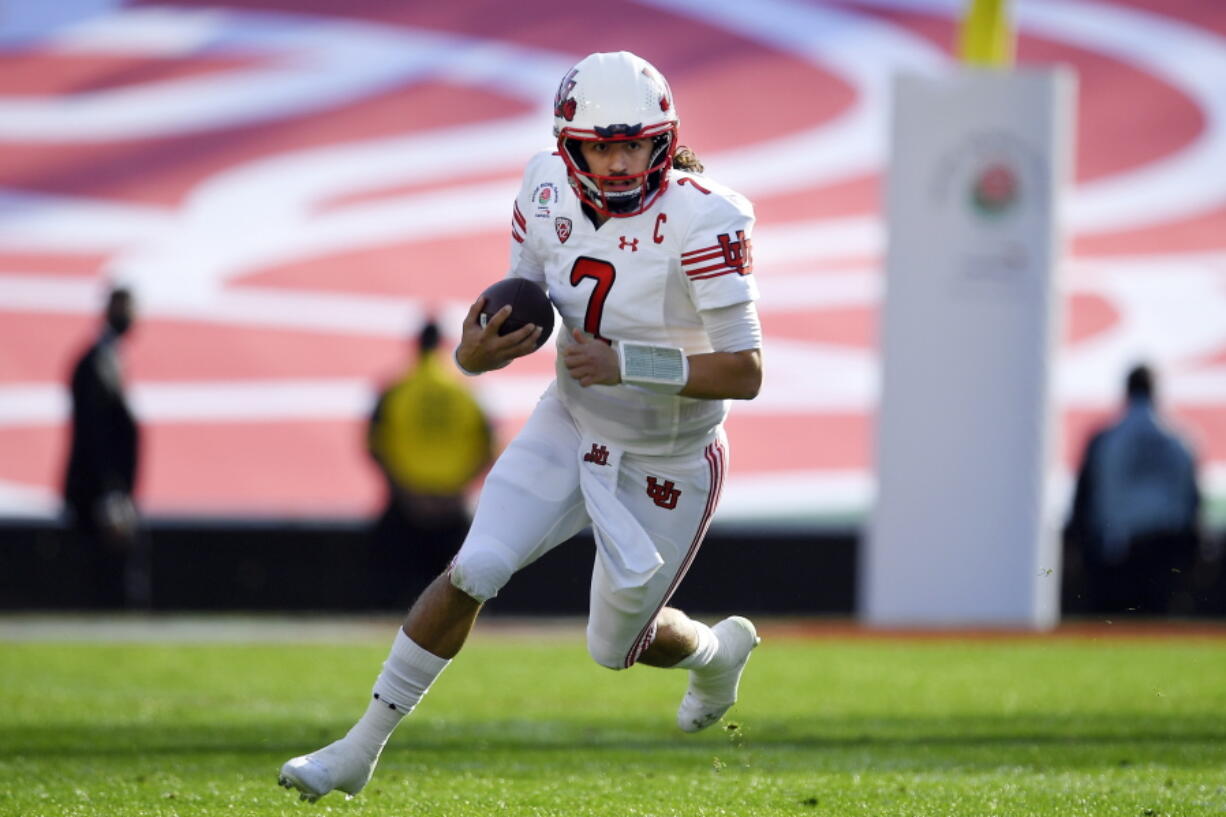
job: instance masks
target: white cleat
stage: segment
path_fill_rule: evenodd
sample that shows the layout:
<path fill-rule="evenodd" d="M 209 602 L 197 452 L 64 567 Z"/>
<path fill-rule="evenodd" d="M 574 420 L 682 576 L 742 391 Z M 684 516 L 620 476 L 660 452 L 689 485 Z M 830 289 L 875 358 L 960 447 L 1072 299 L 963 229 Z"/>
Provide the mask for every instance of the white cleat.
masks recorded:
<path fill-rule="evenodd" d="M 715 658 L 705 667 L 690 672 L 690 684 L 677 712 L 677 724 L 684 732 L 697 732 L 719 721 L 736 702 L 739 682 L 751 652 L 761 641 L 752 622 L 741 616 L 732 616 L 714 625 L 712 629 L 719 641 L 719 648 Z"/>
<path fill-rule="evenodd" d="M 299 790 L 301 799 L 312 803 L 335 789 L 351 797 L 359 793 L 371 778 L 378 758 L 369 758 L 349 747 L 343 739 L 307 755 L 293 758 L 285 763 L 280 770 L 279 783 L 283 788 Z"/>

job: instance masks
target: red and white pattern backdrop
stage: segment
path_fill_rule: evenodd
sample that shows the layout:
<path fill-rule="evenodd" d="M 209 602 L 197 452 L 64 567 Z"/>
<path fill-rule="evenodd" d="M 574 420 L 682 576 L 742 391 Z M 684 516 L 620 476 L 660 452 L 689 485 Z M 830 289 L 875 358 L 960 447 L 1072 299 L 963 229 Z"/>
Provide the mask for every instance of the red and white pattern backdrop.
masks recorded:
<path fill-rule="evenodd" d="M 671 80 L 688 142 L 713 174 L 753 198 L 760 218 L 754 241 L 766 337 L 767 382 L 758 400 L 734 407 L 730 480 L 720 518 L 809 518 L 862 511 L 872 498 L 872 426 L 877 394 L 876 325 L 884 239 L 880 210 L 890 77 L 897 71 L 939 72 L 949 65 L 962 0 L 642 0 L 590 8 L 559 0 L 467 0 L 457 3 L 315 0 L 162 1 L 28 0 L 8 4 L 0 29 L 0 514 L 55 513 L 66 443 L 66 375 L 73 359 L 95 332 L 105 282 L 117 277 L 135 287 L 143 315 L 127 352 L 126 374 L 146 433 L 140 496 L 152 513 L 360 515 L 379 503 L 380 485 L 363 452 L 363 428 L 375 389 L 407 360 L 411 332 L 425 311 L 439 312 L 452 334 L 472 297 L 505 271 L 511 201 L 524 160 L 551 142 L 549 102 L 565 68 L 590 51 L 628 48 L 652 60 Z M 1067 214 L 1072 257 L 1063 274 L 1068 312 L 1058 376 L 1065 468 L 1073 465 L 1089 428 L 1113 411 L 1128 363 L 1143 355 L 1161 367 L 1164 401 L 1196 436 L 1211 491 L 1226 492 L 1226 4 L 1202 0 L 1015 0 L 1019 63 L 1072 65 L 1080 80 L 1076 189 Z M 551 374 L 551 349 L 474 382 L 506 438 L 519 426 Z"/>

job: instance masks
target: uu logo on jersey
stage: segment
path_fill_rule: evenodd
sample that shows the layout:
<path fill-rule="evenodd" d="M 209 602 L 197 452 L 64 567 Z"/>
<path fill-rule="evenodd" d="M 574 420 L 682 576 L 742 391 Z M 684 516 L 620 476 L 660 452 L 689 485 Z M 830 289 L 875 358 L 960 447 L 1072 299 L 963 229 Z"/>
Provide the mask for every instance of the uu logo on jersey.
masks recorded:
<path fill-rule="evenodd" d="M 550 216 L 552 204 L 558 200 L 558 190 L 557 186 L 550 182 L 545 182 L 538 185 L 534 191 L 532 198 L 535 204 L 536 208 L 535 216 L 539 218 L 546 218 Z"/>

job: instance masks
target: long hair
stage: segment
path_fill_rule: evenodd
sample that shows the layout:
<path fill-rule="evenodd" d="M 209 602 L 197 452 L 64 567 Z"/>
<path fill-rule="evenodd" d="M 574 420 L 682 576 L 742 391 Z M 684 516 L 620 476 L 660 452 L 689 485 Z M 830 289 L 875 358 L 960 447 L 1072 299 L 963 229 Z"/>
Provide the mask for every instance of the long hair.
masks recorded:
<path fill-rule="evenodd" d="M 697 173 L 702 173 L 705 168 L 695 153 L 688 146 L 680 145 L 674 156 L 673 163 L 673 167 L 685 171 Z"/>

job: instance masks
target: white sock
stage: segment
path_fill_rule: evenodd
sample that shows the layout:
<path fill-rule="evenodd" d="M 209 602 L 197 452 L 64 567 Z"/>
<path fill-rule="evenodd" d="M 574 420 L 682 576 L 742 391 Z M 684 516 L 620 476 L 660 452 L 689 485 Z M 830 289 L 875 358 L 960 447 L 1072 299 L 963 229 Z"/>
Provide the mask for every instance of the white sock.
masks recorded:
<path fill-rule="evenodd" d="M 706 666 L 714 659 L 718 652 L 719 644 L 718 638 L 708 626 L 695 620 L 694 624 L 697 637 L 698 645 L 695 651 L 678 662 L 674 667 L 688 670 L 699 669 Z"/>
<path fill-rule="evenodd" d="M 387 659 L 372 689 L 372 699 L 366 712 L 345 736 L 346 742 L 363 751 L 372 759 L 377 757 L 401 719 L 412 711 L 450 661 L 436 656 L 414 643 L 403 631 L 399 630 Z"/>

